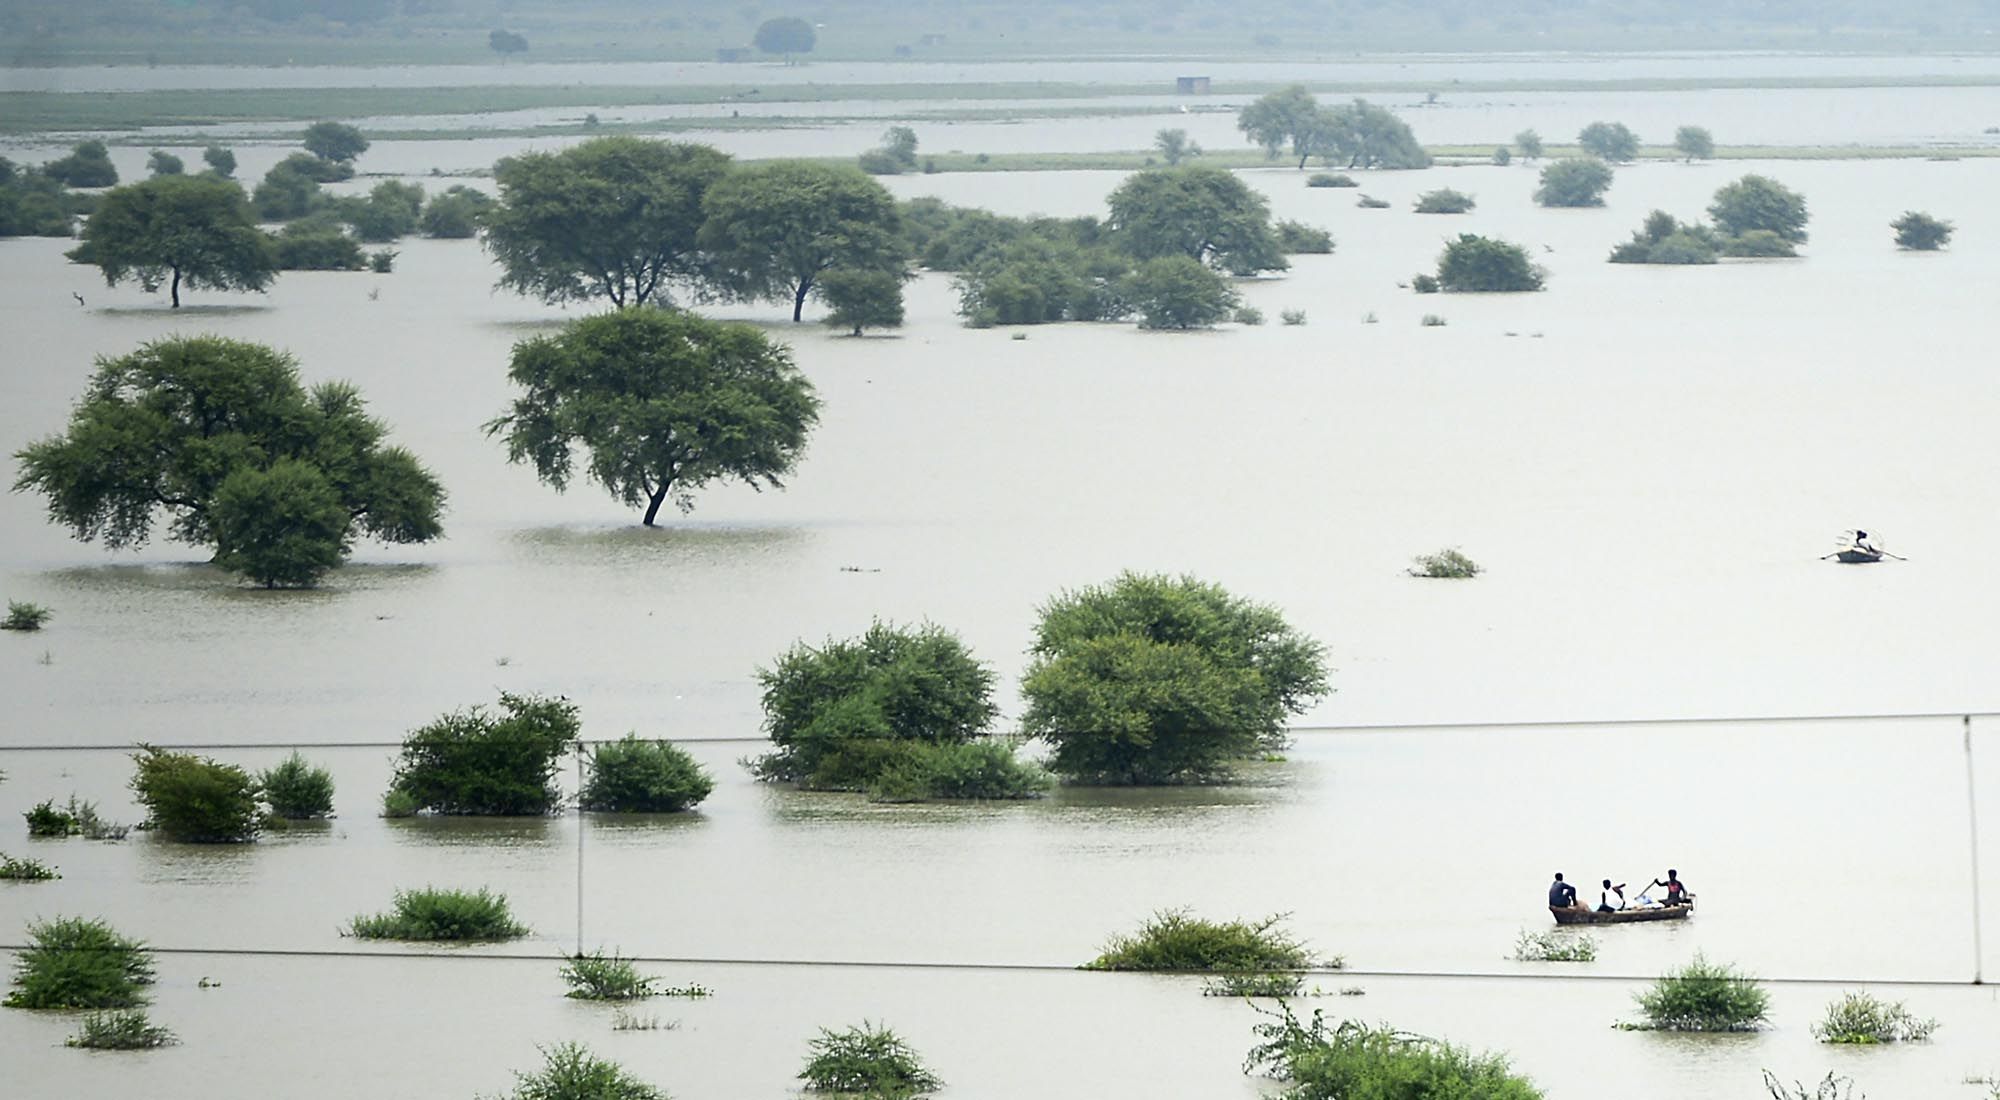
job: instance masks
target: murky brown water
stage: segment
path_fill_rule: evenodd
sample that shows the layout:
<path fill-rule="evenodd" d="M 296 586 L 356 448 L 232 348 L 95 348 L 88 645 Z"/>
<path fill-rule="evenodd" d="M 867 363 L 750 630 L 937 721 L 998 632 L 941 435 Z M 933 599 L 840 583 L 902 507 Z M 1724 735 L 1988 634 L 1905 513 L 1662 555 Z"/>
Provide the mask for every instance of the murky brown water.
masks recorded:
<path fill-rule="evenodd" d="M 1601 257 L 1655 205 L 1689 217 L 1744 164 L 1625 168 L 1604 211 L 1534 209 L 1532 169 L 1452 168 L 1366 179 L 1396 210 L 1366 211 L 1283 170 L 1249 174 L 1282 215 L 1328 225 L 1341 249 L 1244 290 L 1268 314 L 1303 307 L 1310 324 L 1163 336 L 1112 325 L 1035 328 L 1024 341 L 958 326 L 947 280 L 920 278 L 902 334 L 856 341 L 779 323 L 777 306 L 731 308 L 787 337 L 827 400 L 825 421 L 788 493 L 706 492 L 694 517 L 651 533 L 601 495 L 544 490 L 476 430 L 505 402 L 508 345 L 565 315 L 488 289 L 494 272 L 472 243 L 405 241 L 396 275 L 287 274 L 269 296 L 199 295 L 176 316 L 132 286 L 108 291 L 46 241 L 0 242 L 0 440 L 9 448 L 59 427 L 92 359 L 171 331 L 213 331 L 290 347 L 310 377 L 349 377 L 452 489 L 451 539 L 429 548 L 369 549 L 321 593 L 243 591 L 171 545 L 111 556 L 47 526 L 34 499 L 0 496 L 0 593 L 57 609 L 43 635 L 1 637 L 0 843 L 60 864 L 60 883 L 0 888 L 0 940 L 38 914 L 96 912 L 164 947 L 354 950 L 334 929 L 404 885 L 489 884 L 510 894 L 538 936 L 485 954 L 553 953 L 575 945 L 578 822 L 392 822 L 373 817 L 388 750 L 318 750 L 341 784 L 339 821 L 237 850 L 22 840 L 20 810 L 72 790 L 130 818 L 122 754 L 27 751 L 29 744 L 389 741 L 440 711 L 509 690 L 563 691 L 581 702 L 591 736 L 754 737 L 754 668 L 793 640 L 858 631 L 872 615 L 950 624 L 1001 671 L 1008 703 L 1038 600 L 1124 568 L 1189 570 L 1274 603 L 1331 647 L 1339 690 L 1307 720 L 1340 723 L 1992 709 L 1996 622 L 1984 552 L 2000 538 L 1990 426 L 2000 408 L 1983 326 L 2000 254 L 1999 163 L 1767 164 L 1813 203 L 1808 259 L 1676 270 L 1611 267 Z M 1073 965 L 1152 908 L 1185 903 L 1217 915 L 1291 911 L 1298 931 L 1359 969 L 1503 972 L 1516 930 L 1539 925 L 1546 874 L 1636 879 L 1677 865 L 1704 902 L 1686 927 L 1608 929 L 1594 974 L 1650 975 L 1699 949 L 1776 978 L 1956 980 L 1970 973 L 1963 755 L 1954 721 L 1305 736 L 1291 760 L 1237 789 L 1132 793 L 1076 791 L 1024 806 L 890 808 L 757 788 L 734 763 L 753 743 L 699 745 L 721 787 L 696 818 L 590 827 L 582 857 L 585 943 L 679 958 Z M 1236 1069 L 1253 1016 L 1181 982 L 1049 972 L 662 965 L 720 990 L 714 1001 L 649 1007 L 681 1030 L 612 1035 L 606 1013 L 561 1000 L 551 963 L 166 957 L 156 1015 L 189 1041 L 140 1059 L 55 1051 L 66 1021 L 0 1014 L 0 1050 L 28 1092 L 185 1097 L 262 1094 L 284 1072 L 289 1096 L 463 1095 L 500 1089 L 540 1042 L 582 1036 L 686 1097 L 778 1094 L 814 1025 L 876 1016 L 904 1028 L 963 1097 L 1255 1095 Z M 1891 989 L 1946 1025 L 1935 1042 L 1905 1050 L 1833 1051 L 1805 1031 L 1839 984 L 1778 986 L 1772 1033 L 1710 1042 L 1612 1032 L 1635 983 L 1361 978 L 1369 996 L 1324 1007 L 1510 1052 L 1559 1099 L 1595 1094 L 1608 1077 L 1701 1096 L 1760 1097 L 1759 1066 L 1803 1078 L 1839 1067 L 1877 1098 L 1972 1095 L 1964 1075 L 1999 1070 L 2000 1004 L 1985 990 Z M 1461 229 L 1520 239 L 1551 269 L 1543 295 L 1421 298 L 1395 288 Z M 1013 212 L 1096 213 L 1113 173 L 901 178 L 894 187 Z M 1896 254 L 1885 223 L 1910 207 L 1957 220 L 1960 244 L 1940 256 Z M 1866 570 L 1819 563 L 1835 532 L 1861 523 L 1913 560 Z M 1470 585 L 1403 577 L 1409 555 L 1457 544 L 1491 570 Z M 1448 183 L 1481 200 L 1463 219 L 1408 214 L 1415 193 Z M 2000 740 L 1980 738 L 1982 792 L 2000 792 Z M 1985 877 L 2000 882 L 1999 810 L 1987 809 Z M 1989 891 L 1986 970 L 1999 966 L 2000 923 Z M 1802 906 L 1838 899 L 1837 918 L 1802 920 Z M 278 751 L 219 753 L 261 767 Z"/>

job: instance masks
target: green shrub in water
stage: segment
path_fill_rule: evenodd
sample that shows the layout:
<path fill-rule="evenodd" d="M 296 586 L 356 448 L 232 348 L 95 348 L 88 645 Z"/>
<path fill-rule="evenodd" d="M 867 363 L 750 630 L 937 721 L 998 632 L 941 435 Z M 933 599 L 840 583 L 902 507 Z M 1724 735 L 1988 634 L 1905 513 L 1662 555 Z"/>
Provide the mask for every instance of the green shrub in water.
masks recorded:
<path fill-rule="evenodd" d="M 884 1100 L 904 1100 L 940 1089 L 943 1082 L 925 1067 L 915 1051 L 888 1027 L 865 1022 L 838 1032 L 823 1028 L 809 1044 L 809 1059 L 798 1076 L 810 1091 L 857 1095 Z"/>
<path fill-rule="evenodd" d="M 551 813 L 560 805 L 561 793 L 556 783 L 561 757 L 575 743 L 581 727 L 576 707 L 565 699 L 501 693 L 499 715 L 478 706 L 446 714 L 406 736 L 390 792 L 404 796 L 392 807 L 388 798 L 384 800 L 385 815 L 405 816 L 391 811 L 414 805 L 413 811 L 452 815 L 534 816 Z"/>
<path fill-rule="evenodd" d="M 1298 973 L 1284 972 L 1225 973 L 1209 980 L 1203 986 L 1204 997 L 1285 998 L 1299 995 L 1304 988 L 1304 977 Z"/>
<path fill-rule="evenodd" d="M 30 632 L 39 631 L 52 617 L 53 613 L 50 609 L 30 602 L 15 601 L 9 600 L 7 607 L 7 616 L 0 620 L 0 630 Z"/>
<path fill-rule="evenodd" d="M 1428 578 L 1457 579 L 1467 579 L 1477 576 L 1483 568 L 1456 549 L 1445 549 L 1436 553 L 1419 556 L 1413 559 L 1415 566 L 1408 571 L 1411 575 Z"/>
<path fill-rule="evenodd" d="M 1838 1044 L 1874 1044 L 1928 1039 L 1937 1026 L 1936 1019 L 1920 1019 L 1911 1015 L 1902 1002 L 1886 1002 L 1865 992 L 1847 993 L 1839 1000 L 1828 1005 L 1824 1017 L 1812 1026 L 1812 1033 L 1823 1042 Z"/>
<path fill-rule="evenodd" d="M 1686 967 L 1662 977 L 1652 988 L 1635 996 L 1650 1028 L 1664 1030 L 1714 1032 L 1755 1030 L 1765 1021 L 1769 996 L 1751 979 L 1740 974 L 1727 964 L 1711 964 L 1699 953 Z"/>
<path fill-rule="evenodd" d="M 1285 254 L 1331 254 L 1335 249 L 1334 240 L 1327 230 L 1293 220 L 1286 219 L 1275 222 L 1274 229 L 1280 249 Z"/>
<path fill-rule="evenodd" d="M 0 852 L 0 880 L 25 881 L 40 881 L 61 878 L 55 869 L 33 858 L 16 858 Z"/>
<path fill-rule="evenodd" d="M 601 951 L 591 955 L 576 955 L 567 960 L 561 971 L 561 975 L 570 988 L 566 996 L 574 999 L 612 1001 L 621 1001 L 641 999 L 655 995 L 657 979 L 641 975 L 632 961 L 614 953 L 607 956 Z"/>
<path fill-rule="evenodd" d="M 581 792 L 580 806 L 585 811 L 625 813 L 669 813 L 687 810 L 702 801 L 713 790 L 713 780 L 686 751 L 666 741 L 642 741 L 632 734 L 620 740 L 598 746 L 590 753 L 588 775 Z"/>
<path fill-rule="evenodd" d="M 1538 1100 L 1543 1094 L 1527 1079 L 1512 1073 L 1503 1055 L 1475 1054 L 1445 1042 L 1351 1021 L 1332 1026 L 1318 1010 L 1303 1024 L 1283 1002 L 1274 1010 L 1258 1009 L 1267 1019 L 1253 1029 L 1262 1041 L 1246 1057 L 1245 1072 L 1261 1072 L 1289 1085 L 1280 1095 L 1287 1100 L 1348 1100 L 1352 1098 L 1423 1098 L 1427 1100 Z"/>
<path fill-rule="evenodd" d="M 29 836 L 42 838 L 65 837 L 82 832 L 79 821 L 73 810 L 76 801 L 71 797 L 71 809 L 59 808 L 50 800 L 44 800 L 23 814 L 28 826 Z"/>
<path fill-rule="evenodd" d="M 1537 934 L 1522 930 L 1518 936 L 1513 958 L 1518 961 L 1583 962 L 1594 961 L 1597 955 L 1597 940 L 1586 934 L 1568 934 L 1560 930 L 1549 930 Z"/>
<path fill-rule="evenodd" d="M 1424 193 L 1419 197 L 1414 205 L 1415 212 L 1429 214 L 1461 214 L 1470 212 L 1477 205 L 1473 197 L 1449 188 Z"/>
<path fill-rule="evenodd" d="M 290 820 L 305 820 L 332 816 L 334 785 L 330 772 L 310 765 L 299 752 L 295 751 L 277 766 L 260 774 L 258 780 L 265 801 L 275 816 Z"/>
<path fill-rule="evenodd" d="M 582 1044 L 566 1043 L 543 1049 L 544 1067 L 532 1073 L 516 1073 L 516 1086 L 503 1100 L 669 1100 L 666 1093 L 636 1078 L 615 1063 L 596 1058 Z"/>
<path fill-rule="evenodd" d="M 144 1009 L 92 1013 L 83 1018 L 78 1033 L 65 1040 L 65 1045 L 74 1048 L 97 1050 L 128 1050 L 149 1049 L 173 1044 L 178 1040 L 169 1029 L 152 1025 Z"/>
<path fill-rule="evenodd" d="M 864 788 L 873 802 L 911 802 L 935 800 L 1015 800 L 1041 797 L 1054 783 L 1053 777 L 1037 764 L 1019 759 L 1014 745 L 998 739 L 936 745 L 917 743 L 892 743 L 893 758 L 876 768 Z"/>
<path fill-rule="evenodd" d="M 3 1003 L 9 1007 L 36 1009 L 107 1009 L 136 1007 L 143 1002 L 142 987 L 153 982 L 154 970 L 144 944 L 120 935 L 102 921 L 80 918 L 60 918 L 29 925 L 30 946 L 18 953 L 12 991 Z"/>
<path fill-rule="evenodd" d="M 187 753 L 170 752 L 141 744 L 141 752 L 133 756 L 137 769 L 130 785 L 138 801 L 148 808 L 150 826 L 169 839 L 197 843 L 239 843 L 254 840 L 262 826 L 258 782 L 243 768 Z"/>
<path fill-rule="evenodd" d="M 1083 966 L 1091 970 L 1189 972 L 1258 972 L 1305 969 L 1317 964 L 1313 954 L 1295 938 L 1277 928 L 1286 915 L 1274 915 L 1257 922 L 1238 921 L 1216 922 L 1193 917 L 1184 909 L 1158 911 L 1133 934 L 1112 937 L 1099 957 Z M 1338 969 L 1341 960 L 1334 958 L 1324 965 Z"/>
<path fill-rule="evenodd" d="M 1358 187 L 1358 183 L 1350 176 L 1343 173 L 1314 173 L 1307 178 L 1306 186 L 1310 188 L 1351 188 Z"/>
<path fill-rule="evenodd" d="M 514 920 L 504 895 L 494 894 L 483 888 L 475 892 L 429 888 L 396 892 L 392 912 L 355 917 L 346 933 L 356 938 L 412 941 L 481 942 L 514 939 L 530 934 L 530 930 Z"/>

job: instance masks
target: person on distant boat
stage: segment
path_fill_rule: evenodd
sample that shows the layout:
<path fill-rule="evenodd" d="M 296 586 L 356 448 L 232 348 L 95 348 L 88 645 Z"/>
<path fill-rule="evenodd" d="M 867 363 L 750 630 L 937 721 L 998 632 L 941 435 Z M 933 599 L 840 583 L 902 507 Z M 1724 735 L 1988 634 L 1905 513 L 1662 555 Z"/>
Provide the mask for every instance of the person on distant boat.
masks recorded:
<path fill-rule="evenodd" d="M 1549 907 L 1561 909 L 1577 907 L 1575 886 L 1566 883 L 1561 873 L 1556 873 L 1548 893 Z"/>
<path fill-rule="evenodd" d="M 1881 552 L 1869 542 L 1867 531 L 1857 529 L 1855 532 L 1852 547 L 1855 551 L 1873 555 Z"/>
<path fill-rule="evenodd" d="M 1623 892 L 1624 884 L 1614 885 L 1608 878 L 1602 881 L 1601 902 L 1596 912 L 1605 913 L 1616 912 L 1624 909 L 1626 904 Z"/>
<path fill-rule="evenodd" d="M 1690 897 L 1684 885 L 1677 877 L 1677 870 L 1669 868 L 1664 881 L 1655 879 L 1649 886 L 1665 887 L 1665 904 L 1669 906 L 1685 905 L 1690 904 Z M 1865 532 L 1857 532 L 1857 538 L 1862 537 Z"/>

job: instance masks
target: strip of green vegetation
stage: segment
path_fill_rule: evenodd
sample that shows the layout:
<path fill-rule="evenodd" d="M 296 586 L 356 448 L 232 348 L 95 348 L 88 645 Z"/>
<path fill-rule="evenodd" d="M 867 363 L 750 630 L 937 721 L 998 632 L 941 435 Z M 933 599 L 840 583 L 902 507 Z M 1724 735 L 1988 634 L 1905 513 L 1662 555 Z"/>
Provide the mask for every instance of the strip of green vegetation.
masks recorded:
<path fill-rule="evenodd" d="M 345 932 L 358 939 L 386 939 L 423 942 L 486 942 L 513 939 L 528 935 L 531 930 L 514 920 L 505 897 L 482 888 L 476 892 L 427 888 L 396 893 L 392 912 L 355 917 Z"/>
<path fill-rule="evenodd" d="M 1112 936 L 1101 955 L 1081 968 L 1089 970 L 1173 972 L 1255 972 L 1294 971 L 1319 966 L 1338 970 L 1342 963 L 1338 957 L 1322 960 L 1290 934 L 1277 928 L 1285 915 L 1274 915 L 1258 921 L 1213 921 L 1195 917 L 1184 909 L 1160 911 L 1144 922 L 1136 933 Z"/>

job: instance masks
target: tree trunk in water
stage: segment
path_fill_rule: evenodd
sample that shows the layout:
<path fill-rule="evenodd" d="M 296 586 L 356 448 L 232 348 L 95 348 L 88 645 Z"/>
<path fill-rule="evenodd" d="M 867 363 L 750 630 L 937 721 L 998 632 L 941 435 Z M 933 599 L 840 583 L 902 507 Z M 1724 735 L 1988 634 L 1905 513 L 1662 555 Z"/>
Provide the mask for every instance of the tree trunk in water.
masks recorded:
<path fill-rule="evenodd" d="M 171 307 L 176 309 L 180 307 L 180 301 L 178 291 L 181 279 L 181 274 L 177 266 L 173 271 L 170 291 Z"/>
<path fill-rule="evenodd" d="M 801 321 L 803 306 L 812 283 L 807 281 L 800 283 L 795 293 L 795 301 L 793 319 L 795 323 Z"/>
<path fill-rule="evenodd" d="M 644 517 L 644 525 L 650 527 L 656 526 L 656 518 L 659 511 L 668 494 L 669 486 L 663 485 L 649 497 L 649 504 Z"/>

